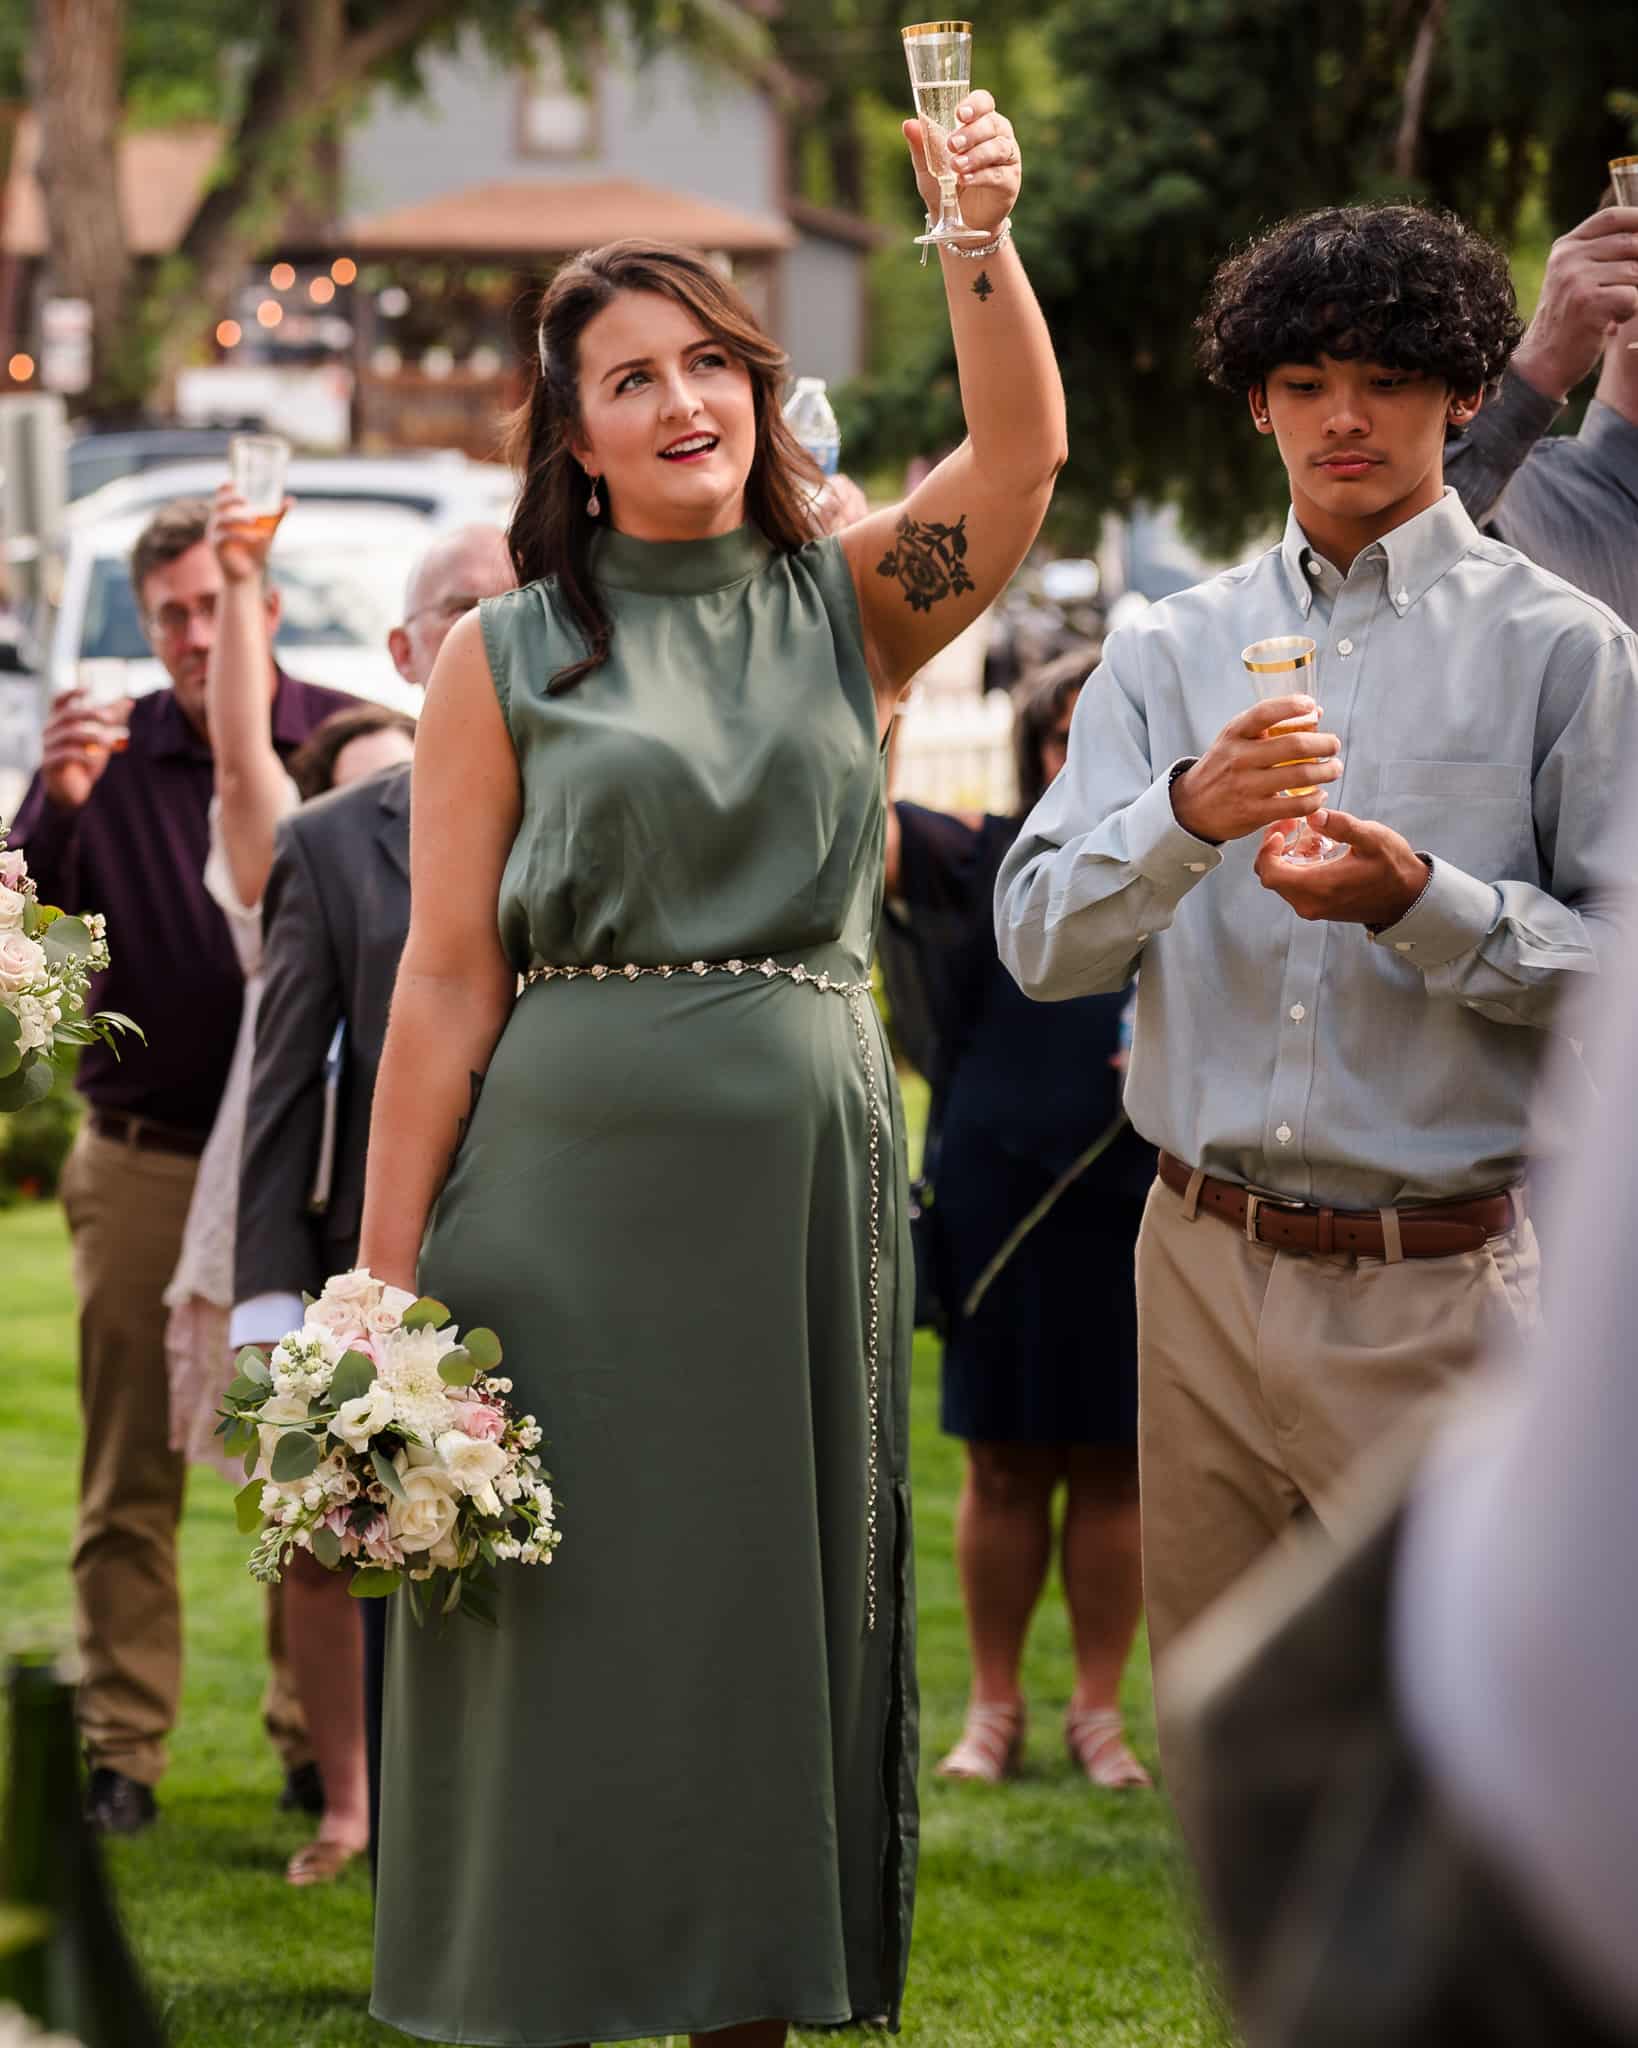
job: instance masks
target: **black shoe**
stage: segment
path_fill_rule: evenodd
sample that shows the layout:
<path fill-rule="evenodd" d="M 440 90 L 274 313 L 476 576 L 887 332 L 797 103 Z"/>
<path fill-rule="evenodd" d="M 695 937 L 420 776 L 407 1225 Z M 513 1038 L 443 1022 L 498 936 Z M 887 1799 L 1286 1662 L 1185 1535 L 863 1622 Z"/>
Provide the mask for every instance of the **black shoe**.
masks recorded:
<path fill-rule="evenodd" d="M 283 1787 L 278 1802 L 280 1812 L 300 1811 L 315 1818 L 323 1817 L 325 1809 L 325 1797 L 321 1774 L 315 1760 L 287 1770 Z"/>
<path fill-rule="evenodd" d="M 133 1836 L 142 1832 L 154 1822 L 159 1812 L 151 1787 L 112 1768 L 98 1767 L 91 1771 L 86 1804 L 86 1817 L 95 1831 L 104 1835 Z"/>

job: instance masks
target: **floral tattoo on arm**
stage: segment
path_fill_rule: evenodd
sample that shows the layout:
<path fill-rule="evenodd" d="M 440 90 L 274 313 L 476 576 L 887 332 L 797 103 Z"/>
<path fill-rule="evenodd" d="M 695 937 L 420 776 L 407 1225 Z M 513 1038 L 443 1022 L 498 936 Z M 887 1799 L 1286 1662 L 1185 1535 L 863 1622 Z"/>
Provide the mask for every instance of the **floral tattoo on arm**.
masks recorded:
<path fill-rule="evenodd" d="M 964 513 L 952 526 L 933 521 L 919 522 L 906 515 L 899 520 L 894 545 L 878 564 L 877 574 L 898 580 L 908 604 L 916 611 L 928 611 L 939 600 L 972 590 L 976 585 L 964 565 L 967 544 Z"/>

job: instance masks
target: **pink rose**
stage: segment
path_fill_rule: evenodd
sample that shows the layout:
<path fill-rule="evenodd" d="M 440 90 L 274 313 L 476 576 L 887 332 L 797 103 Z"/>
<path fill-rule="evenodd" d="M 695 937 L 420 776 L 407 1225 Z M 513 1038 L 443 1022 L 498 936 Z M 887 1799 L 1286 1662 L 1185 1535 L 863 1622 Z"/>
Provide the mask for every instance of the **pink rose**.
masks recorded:
<path fill-rule="evenodd" d="M 506 1419 L 499 1410 L 479 1401 L 454 1404 L 454 1426 L 474 1441 L 496 1443 L 500 1442 L 506 1427 Z"/>
<path fill-rule="evenodd" d="M 12 930 L 0 935 L 0 993 L 15 994 L 41 981 L 45 977 L 47 963 L 43 947 L 19 930 Z"/>
<path fill-rule="evenodd" d="M 21 893 L 26 887 L 28 878 L 25 856 L 22 850 L 15 849 L 0 852 L 0 885 Z"/>

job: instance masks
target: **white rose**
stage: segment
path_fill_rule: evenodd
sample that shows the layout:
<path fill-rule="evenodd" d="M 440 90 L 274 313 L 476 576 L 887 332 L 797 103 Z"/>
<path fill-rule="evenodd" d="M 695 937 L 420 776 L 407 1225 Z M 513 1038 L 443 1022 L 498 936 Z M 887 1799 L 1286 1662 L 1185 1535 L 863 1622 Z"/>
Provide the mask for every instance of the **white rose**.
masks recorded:
<path fill-rule="evenodd" d="M 365 1311 L 358 1304 L 320 1299 L 307 1310 L 305 1330 L 321 1333 L 331 1340 L 343 1344 L 365 1328 Z"/>
<path fill-rule="evenodd" d="M 363 1321 L 364 1330 L 373 1337 L 387 1337 L 400 1330 L 403 1313 L 383 1302 L 365 1311 Z"/>
<path fill-rule="evenodd" d="M 330 1426 L 331 1432 L 357 1452 L 363 1452 L 373 1436 L 388 1426 L 394 1418 L 394 1405 L 392 1393 L 377 1382 L 367 1394 L 344 1402 Z"/>
<path fill-rule="evenodd" d="M 0 883 L 0 931 L 13 931 L 21 928 L 27 902 L 26 895 Z"/>
<path fill-rule="evenodd" d="M 41 945 L 18 930 L 0 932 L 0 994 L 15 995 L 43 980 L 47 969 L 46 955 Z"/>
<path fill-rule="evenodd" d="M 414 1293 L 394 1286 L 383 1284 L 381 1287 L 380 1306 L 384 1309 L 391 1311 L 401 1320 L 403 1315 L 414 1303 L 417 1297 Z"/>
<path fill-rule="evenodd" d="M 262 1405 L 258 1414 L 261 1458 L 264 1469 L 269 1466 L 274 1450 L 287 1432 L 277 1425 L 306 1422 L 308 1412 L 307 1398 L 292 1394 L 276 1394 Z"/>
<path fill-rule="evenodd" d="M 354 1269 L 326 1280 L 320 1299 L 322 1304 L 347 1304 L 362 1312 L 375 1306 L 382 1297 L 382 1283 L 376 1281 L 367 1269 Z"/>
<path fill-rule="evenodd" d="M 430 1551 L 448 1541 L 455 1526 L 458 1509 L 457 1494 L 447 1474 L 435 1464 L 405 1468 L 401 1481 L 406 1498 L 390 1495 L 387 1511 L 389 1534 L 407 1554 Z"/>
<path fill-rule="evenodd" d="M 436 1449 L 451 1479 L 460 1492 L 470 1495 L 490 1486 L 507 1468 L 507 1454 L 500 1445 L 472 1438 L 459 1430 L 447 1430 L 436 1438 Z"/>

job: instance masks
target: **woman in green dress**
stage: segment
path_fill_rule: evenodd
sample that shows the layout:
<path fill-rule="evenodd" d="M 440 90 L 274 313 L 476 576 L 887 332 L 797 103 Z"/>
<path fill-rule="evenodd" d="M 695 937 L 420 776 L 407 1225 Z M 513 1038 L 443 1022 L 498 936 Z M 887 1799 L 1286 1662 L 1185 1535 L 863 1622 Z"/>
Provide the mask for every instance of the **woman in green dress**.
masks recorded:
<path fill-rule="evenodd" d="M 375 1098 L 361 1262 L 501 1331 L 518 1404 L 542 1422 L 565 1534 L 551 1569 L 500 1569 L 495 1630 L 464 1621 L 390 1631 L 374 2013 L 419 2038 L 540 2048 L 686 2034 L 724 2048 L 777 2048 L 789 2025 L 899 2019 L 916 1863 L 913 1613 L 906 1457 L 910 1303 L 901 1116 L 867 981 L 885 852 L 881 744 L 905 681 L 998 595 L 1038 531 L 1064 451 L 1063 395 L 1045 327 L 1006 231 L 1020 176 L 1011 126 L 975 91 L 956 140 L 967 222 L 990 235 L 977 260 L 942 254 L 970 436 L 901 506 L 812 539 L 812 471 L 778 411 L 784 359 L 711 266 L 682 250 L 620 242 L 567 264 L 541 302 L 538 369 L 519 431 L 524 488 L 509 536 L 521 587 L 453 628 L 427 692 L 413 790 L 413 913 Z M 938 201 L 913 122 L 905 130 L 928 207 Z"/>

